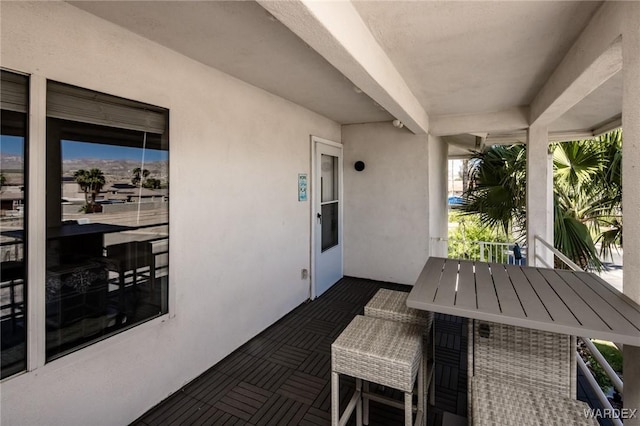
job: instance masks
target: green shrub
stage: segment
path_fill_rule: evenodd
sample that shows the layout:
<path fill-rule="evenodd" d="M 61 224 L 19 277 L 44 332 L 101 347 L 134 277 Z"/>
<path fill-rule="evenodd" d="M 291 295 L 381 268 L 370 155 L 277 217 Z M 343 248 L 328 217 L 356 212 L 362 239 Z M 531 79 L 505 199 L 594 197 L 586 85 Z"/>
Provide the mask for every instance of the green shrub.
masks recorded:
<path fill-rule="evenodd" d="M 593 341 L 594 344 L 615 372 L 622 373 L 622 353 L 617 348 L 605 343 L 600 343 Z M 608 389 L 614 386 L 604 370 L 591 354 L 587 352 L 586 355 L 588 361 L 592 372 L 596 381 L 605 394 Z"/>
<path fill-rule="evenodd" d="M 452 258 L 456 258 L 478 260 L 480 257 L 480 248 L 476 241 L 497 242 L 507 242 L 509 241 L 503 233 L 498 232 L 494 229 L 483 226 L 480 222 L 478 215 L 461 214 L 456 212 L 449 213 L 449 223 L 458 225 L 456 226 L 450 226 L 448 234 L 449 241 L 448 248 L 448 256 Z"/>

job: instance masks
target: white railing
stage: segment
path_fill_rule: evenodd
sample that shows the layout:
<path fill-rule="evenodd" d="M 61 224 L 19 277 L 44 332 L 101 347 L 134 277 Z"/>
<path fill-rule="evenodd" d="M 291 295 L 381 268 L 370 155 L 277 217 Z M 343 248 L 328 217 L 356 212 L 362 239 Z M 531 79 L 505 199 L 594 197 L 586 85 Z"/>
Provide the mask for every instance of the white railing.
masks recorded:
<path fill-rule="evenodd" d="M 596 381 L 593 375 L 582 359 L 580 355 L 576 357 L 578 366 L 594 391 L 598 399 L 604 408 L 611 410 L 608 412 L 614 413 L 613 407 L 606 396 L 602 391 L 599 385 Z M 620 419 L 613 417 L 610 418 L 611 423 L 617 426 L 623 426 L 623 423 Z"/>
<path fill-rule="evenodd" d="M 513 264 L 524 265 L 527 253 L 526 247 L 520 247 L 522 259 L 516 259 L 514 253 L 514 243 L 491 242 L 483 241 L 449 240 L 449 243 L 456 243 L 461 244 L 465 253 L 464 257 L 470 260 L 477 260 L 482 262 L 499 263 L 509 263 Z"/>
<path fill-rule="evenodd" d="M 551 252 L 570 268 L 574 271 L 583 271 L 580 267 L 573 262 L 561 252 L 552 245 L 539 236 L 537 234 L 534 238 L 535 244 L 540 243 L 544 247 L 551 251 Z M 539 254 L 540 252 L 536 247 L 535 254 L 535 258 L 543 262 L 546 266 L 550 268 L 554 268 L 554 265 L 549 265 L 546 261 L 544 257 Z"/>
<path fill-rule="evenodd" d="M 480 261 L 498 263 L 510 263 L 519 264 L 523 264 L 523 258 L 516 259 L 514 253 L 514 248 L 515 244 L 507 243 L 499 243 L 478 241 L 480 249 Z M 524 248 L 520 248 L 522 257 L 526 259 L 526 247 Z"/>
<path fill-rule="evenodd" d="M 617 391 L 623 396 L 623 382 L 594 344 L 593 344 L 589 338 L 579 337 L 592 357 L 601 367 Z M 559 259 L 574 271 L 583 271 L 580 267 L 573 262 L 562 253 L 538 235 L 533 237 L 536 245 L 535 258 L 541 261 L 548 267 L 553 268 L 553 265 L 548 265 L 544 257 L 540 256 L 537 244 L 539 243 L 545 248 L 549 250 Z M 581 355 L 578 352 L 577 357 L 578 365 L 581 370 L 589 382 L 600 402 L 605 409 L 613 410 L 612 405 L 596 381 L 593 375 L 582 359 Z M 623 423 L 618 419 L 611 419 L 613 424 L 622 426 Z"/>

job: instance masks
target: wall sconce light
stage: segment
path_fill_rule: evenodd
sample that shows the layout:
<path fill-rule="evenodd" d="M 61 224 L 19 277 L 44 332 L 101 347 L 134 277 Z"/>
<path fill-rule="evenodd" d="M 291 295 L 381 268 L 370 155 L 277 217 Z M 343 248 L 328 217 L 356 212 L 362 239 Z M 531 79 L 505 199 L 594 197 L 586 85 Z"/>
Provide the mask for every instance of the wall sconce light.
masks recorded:
<path fill-rule="evenodd" d="M 359 172 L 364 170 L 365 168 L 365 163 L 362 161 L 356 161 L 354 165 L 355 170 Z"/>
<path fill-rule="evenodd" d="M 404 127 L 404 125 L 400 120 L 396 119 L 392 121 L 392 123 L 394 127 L 398 128 L 400 129 Z"/>

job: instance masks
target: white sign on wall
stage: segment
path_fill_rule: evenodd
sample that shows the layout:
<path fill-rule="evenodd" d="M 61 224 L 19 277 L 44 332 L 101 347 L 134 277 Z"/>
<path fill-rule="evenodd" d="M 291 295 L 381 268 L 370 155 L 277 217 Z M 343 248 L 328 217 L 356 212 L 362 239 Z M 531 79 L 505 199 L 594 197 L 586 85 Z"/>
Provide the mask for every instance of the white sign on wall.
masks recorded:
<path fill-rule="evenodd" d="M 298 174 L 298 200 L 301 201 L 307 201 L 308 197 L 307 188 L 307 182 L 308 182 L 306 173 L 302 174 Z"/>

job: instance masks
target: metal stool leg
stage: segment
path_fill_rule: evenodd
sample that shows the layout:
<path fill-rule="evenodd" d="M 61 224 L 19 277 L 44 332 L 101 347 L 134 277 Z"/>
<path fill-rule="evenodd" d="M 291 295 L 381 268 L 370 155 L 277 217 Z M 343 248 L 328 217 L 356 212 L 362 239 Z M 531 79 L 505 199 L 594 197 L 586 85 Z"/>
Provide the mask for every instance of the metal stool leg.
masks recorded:
<path fill-rule="evenodd" d="M 405 422 L 405 426 L 412 426 L 412 393 L 410 392 L 405 392 L 404 396 L 404 400 Z"/>
<path fill-rule="evenodd" d="M 358 397 L 356 405 L 356 420 L 357 426 L 362 426 L 363 409 L 362 404 L 362 379 L 356 379 L 356 392 L 358 395 Z"/>
<path fill-rule="evenodd" d="M 337 426 L 339 423 L 339 412 L 340 414 L 339 405 L 339 374 L 333 371 L 331 374 L 332 385 L 331 386 L 332 414 L 332 425 Z"/>
<path fill-rule="evenodd" d="M 423 356 L 421 363 L 420 371 L 418 373 L 418 397 L 416 419 L 416 424 L 426 425 L 426 406 L 425 402 L 426 397 L 425 390 L 425 383 L 427 371 L 427 359 Z"/>
<path fill-rule="evenodd" d="M 364 381 L 363 403 L 363 424 L 368 426 L 369 422 L 369 406 L 370 400 L 368 396 L 370 389 L 370 385 L 368 381 Z"/>

